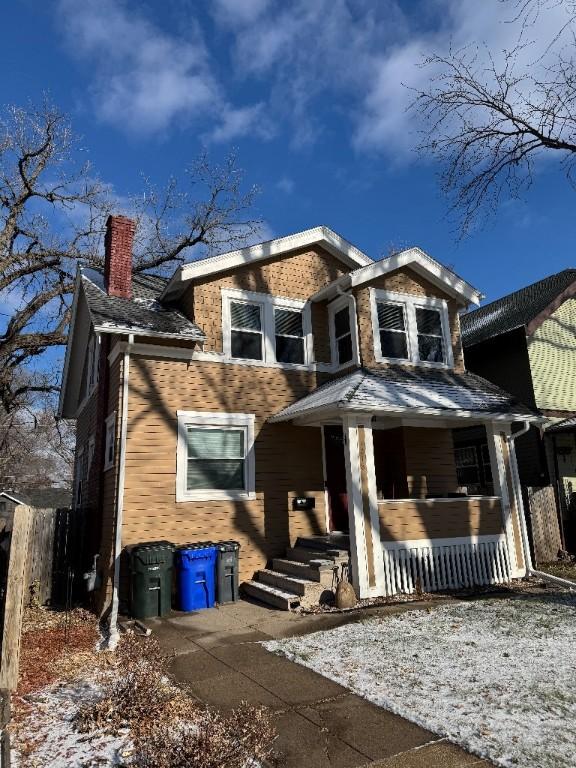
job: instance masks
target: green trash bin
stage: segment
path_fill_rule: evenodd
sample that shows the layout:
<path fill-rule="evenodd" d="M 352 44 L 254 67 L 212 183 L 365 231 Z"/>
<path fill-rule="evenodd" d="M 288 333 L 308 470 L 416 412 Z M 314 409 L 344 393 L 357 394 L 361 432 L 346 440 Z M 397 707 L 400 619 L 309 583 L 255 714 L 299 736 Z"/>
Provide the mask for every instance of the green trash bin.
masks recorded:
<path fill-rule="evenodd" d="M 173 562 L 174 545 L 167 541 L 156 541 L 132 546 L 129 551 L 130 563 L 130 573 L 131 615 L 137 619 L 167 616 L 171 609 Z"/>
<path fill-rule="evenodd" d="M 240 547 L 239 543 L 235 541 L 218 542 L 214 545 L 217 551 L 216 571 L 217 601 L 220 604 L 228 603 L 237 601 L 239 594 L 238 555 Z"/>

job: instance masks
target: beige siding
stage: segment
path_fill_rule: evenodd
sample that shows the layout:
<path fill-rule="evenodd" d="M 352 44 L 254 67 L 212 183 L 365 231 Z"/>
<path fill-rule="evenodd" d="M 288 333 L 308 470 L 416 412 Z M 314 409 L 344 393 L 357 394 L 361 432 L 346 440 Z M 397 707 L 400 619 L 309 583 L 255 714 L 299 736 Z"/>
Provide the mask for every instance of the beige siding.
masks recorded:
<path fill-rule="evenodd" d="M 249 578 L 272 557 L 282 554 L 287 546 L 299 535 L 325 533 L 325 519 L 321 435 L 320 429 L 267 424 L 265 419 L 314 387 L 313 373 L 200 362 L 191 363 L 133 356 L 131 363 L 128 432 L 126 460 L 123 545 L 158 539 L 168 539 L 177 544 L 207 540 L 237 539 L 241 545 L 241 579 Z M 176 502 L 177 410 L 253 413 L 255 417 L 256 500 L 222 501 Z M 315 496 L 315 510 L 308 512 L 292 512 L 292 498 L 297 495 Z"/>
<path fill-rule="evenodd" d="M 528 339 L 528 350 L 536 404 L 538 408 L 562 411 L 576 411 L 576 299 L 567 299 Z"/>
<path fill-rule="evenodd" d="M 438 495 L 455 492 L 458 485 L 456 471 L 452 431 L 444 428 L 415 428 L 409 427 L 404 429 L 404 440 L 406 460 L 406 467 L 409 495 L 414 498 L 424 498 L 428 495 Z"/>
<path fill-rule="evenodd" d="M 416 501 L 412 500 L 378 502 L 381 530 L 381 540 L 386 541 L 424 540 L 437 538 L 464 537 L 474 535 L 495 535 L 503 532 L 500 500 L 495 498 L 471 499 L 437 500 Z"/>
<path fill-rule="evenodd" d="M 184 295 L 182 301 L 182 308 L 204 331 L 207 336 L 205 350 L 222 352 L 222 317 L 221 288 L 233 288 L 264 293 L 289 298 L 305 300 L 325 285 L 350 270 L 320 247 L 316 247 L 271 260 L 240 268 L 196 282 Z M 325 335 L 320 324 L 318 328 L 319 338 L 320 359 L 326 352 Z"/>
<path fill-rule="evenodd" d="M 370 301 L 370 288 L 408 294 L 425 297 L 433 297 L 443 299 L 447 302 L 455 370 L 460 371 L 464 370 L 464 364 L 457 302 L 435 286 L 409 268 L 402 268 L 374 280 L 354 290 L 357 302 L 361 357 L 363 364 L 369 367 L 381 367 L 383 363 L 377 363 L 374 357 L 374 348 Z"/>

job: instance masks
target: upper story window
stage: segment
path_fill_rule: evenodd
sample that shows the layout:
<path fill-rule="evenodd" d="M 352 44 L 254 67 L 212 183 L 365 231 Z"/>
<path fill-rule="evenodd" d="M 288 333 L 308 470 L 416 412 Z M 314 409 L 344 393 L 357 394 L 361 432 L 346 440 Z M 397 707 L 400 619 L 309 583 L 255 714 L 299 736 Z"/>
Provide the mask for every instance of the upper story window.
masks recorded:
<path fill-rule="evenodd" d="M 447 305 L 444 300 L 435 298 L 398 294 L 381 290 L 371 289 L 372 320 L 373 326 L 375 359 L 382 362 L 409 362 L 417 364 L 447 367 L 453 367 L 453 361 Z"/>
<path fill-rule="evenodd" d="M 104 461 L 103 469 L 105 471 L 113 467 L 114 463 L 115 453 L 116 423 L 116 413 L 112 412 L 105 420 L 105 438 Z"/>
<path fill-rule="evenodd" d="M 349 296 L 343 296 L 333 301 L 329 306 L 330 330 L 332 358 L 333 364 L 337 367 L 345 366 L 353 362 L 357 357 L 356 319 L 354 313 L 354 305 Z"/>
<path fill-rule="evenodd" d="M 274 307 L 275 333 L 275 354 L 277 362 L 289 363 L 304 364 L 305 360 L 305 346 L 302 311 L 283 308 L 279 307 Z"/>
<path fill-rule="evenodd" d="M 230 301 L 231 354 L 233 358 L 257 360 L 263 360 L 262 306 L 256 303 Z"/>
<path fill-rule="evenodd" d="M 306 302 L 263 294 L 232 289 L 223 289 L 222 293 L 223 343 L 225 357 L 233 361 L 243 361 L 275 366 L 308 365 L 312 360 L 312 342 L 310 308 Z"/>

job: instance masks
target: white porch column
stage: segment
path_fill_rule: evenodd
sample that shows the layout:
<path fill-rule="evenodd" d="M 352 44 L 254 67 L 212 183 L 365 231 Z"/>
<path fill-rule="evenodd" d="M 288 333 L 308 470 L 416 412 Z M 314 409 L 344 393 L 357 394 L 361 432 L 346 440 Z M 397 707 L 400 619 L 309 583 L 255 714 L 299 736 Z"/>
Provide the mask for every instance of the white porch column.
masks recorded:
<path fill-rule="evenodd" d="M 383 554 L 380 536 L 372 430 L 370 417 L 344 416 L 343 423 L 351 556 L 351 578 L 352 582 L 359 599 L 385 595 Z"/>
<path fill-rule="evenodd" d="M 500 496 L 501 502 L 503 523 L 507 544 L 512 576 L 517 578 L 526 574 L 523 564 L 518 562 L 517 551 L 512 517 L 515 504 L 514 490 L 512 484 L 512 478 L 510 468 L 510 457 L 507 445 L 506 438 L 510 431 L 509 425 L 495 422 L 490 422 L 486 427 L 493 482 L 495 495 Z"/>

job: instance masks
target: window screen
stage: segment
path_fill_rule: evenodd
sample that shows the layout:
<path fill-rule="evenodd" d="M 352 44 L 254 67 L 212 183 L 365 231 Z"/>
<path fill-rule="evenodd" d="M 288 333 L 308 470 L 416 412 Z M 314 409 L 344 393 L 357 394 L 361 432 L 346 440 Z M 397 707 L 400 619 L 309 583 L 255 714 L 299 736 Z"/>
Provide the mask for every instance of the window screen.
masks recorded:
<path fill-rule="evenodd" d="M 261 305 L 253 303 L 230 301 L 231 334 L 231 356 L 235 358 L 259 360 L 263 360 L 262 328 Z"/>
<path fill-rule="evenodd" d="M 304 340 L 302 316 L 302 311 L 276 308 L 274 312 L 275 326 L 275 335 L 276 361 L 287 363 L 304 363 L 305 359 L 304 350 Z"/>
<path fill-rule="evenodd" d="M 408 349 L 405 314 L 403 305 L 381 302 L 377 302 L 377 309 L 381 351 L 382 356 L 388 358 L 402 359 L 404 360 L 408 359 Z"/>
<path fill-rule="evenodd" d="M 241 428 L 212 428 L 189 426 L 186 433 L 187 447 L 187 467 L 186 490 L 245 490 L 245 459 L 246 431 Z"/>
<path fill-rule="evenodd" d="M 353 360 L 353 350 L 351 329 L 350 322 L 350 312 L 348 307 L 345 307 L 334 314 L 334 330 L 338 362 L 339 366 Z"/>
<path fill-rule="evenodd" d="M 418 340 L 419 360 L 426 362 L 444 362 L 444 349 L 441 317 L 440 310 L 418 307 L 416 309 L 416 317 Z"/>

